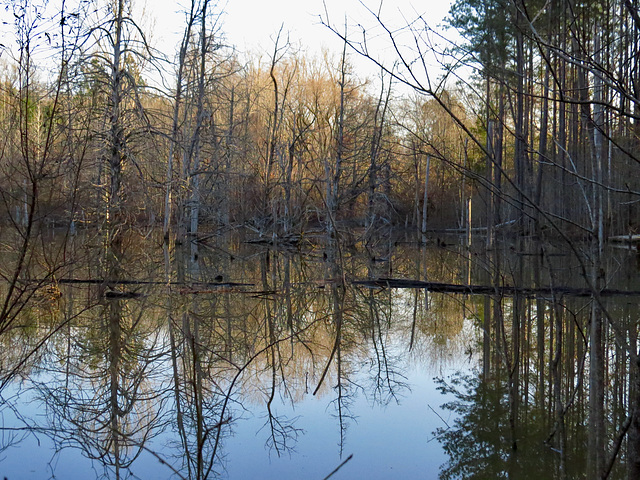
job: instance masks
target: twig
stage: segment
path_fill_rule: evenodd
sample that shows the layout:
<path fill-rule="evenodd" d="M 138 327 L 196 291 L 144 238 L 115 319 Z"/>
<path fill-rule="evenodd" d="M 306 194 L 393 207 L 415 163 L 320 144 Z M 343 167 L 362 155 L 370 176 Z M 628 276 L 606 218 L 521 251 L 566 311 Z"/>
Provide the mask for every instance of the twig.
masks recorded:
<path fill-rule="evenodd" d="M 609 476 L 612 470 L 625 437 L 633 420 L 633 413 L 626 418 L 622 425 L 615 441 L 613 449 L 605 471 L 603 473 L 601 478 L 606 480 Z"/>
<path fill-rule="evenodd" d="M 322 480 L 326 480 L 333 476 L 341 468 L 349 461 L 353 458 L 353 454 L 350 454 L 345 460 L 328 475 Z"/>
<path fill-rule="evenodd" d="M 447 430 L 451 428 L 447 421 L 437 412 L 432 408 L 430 404 L 427 404 L 428 408 L 435 414 L 436 414 L 441 421 L 447 426 Z"/>

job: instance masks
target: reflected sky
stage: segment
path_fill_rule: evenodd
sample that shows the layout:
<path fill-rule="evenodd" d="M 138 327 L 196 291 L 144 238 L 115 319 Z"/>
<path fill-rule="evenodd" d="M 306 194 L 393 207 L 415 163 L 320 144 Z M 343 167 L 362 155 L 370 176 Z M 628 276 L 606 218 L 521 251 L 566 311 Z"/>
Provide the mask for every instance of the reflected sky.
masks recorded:
<path fill-rule="evenodd" d="M 446 455 L 432 433 L 451 422 L 451 413 L 440 409 L 440 405 L 450 399 L 438 392 L 433 377 L 470 369 L 473 365 L 469 358 L 459 357 L 442 364 L 428 367 L 407 361 L 407 368 L 402 370 L 407 388 L 398 388 L 397 398 L 384 405 L 376 402 L 371 392 L 365 388 L 371 366 L 365 361 L 360 362 L 362 369 L 351 376 L 357 386 L 350 402 L 342 458 L 340 454 L 340 427 L 336 412 L 335 399 L 330 390 L 316 396 L 309 391 L 293 404 L 277 397 L 272 408 L 276 416 L 295 420 L 295 426 L 302 430 L 291 450 L 279 455 L 267 447 L 268 435 L 265 406 L 255 401 L 233 406 L 231 415 L 235 418 L 230 436 L 225 438 L 222 453 L 224 460 L 219 470 L 220 478 L 238 479 L 247 478 L 280 479 L 293 478 L 323 478 L 349 456 L 354 456 L 333 478 L 437 478 L 439 466 L 446 461 Z M 56 446 L 45 432 L 26 433 L 25 438 L 3 452 L 0 473 L 8 478 L 94 478 L 113 478 L 113 470 L 94 460 L 88 460 L 73 441 Z M 18 386 L 12 385 L 4 391 L 6 398 L 13 398 L 23 420 L 17 420 L 11 410 L 3 409 L 4 428 L 24 428 L 25 422 L 44 430 L 50 423 L 45 406 L 28 391 L 15 398 Z M 130 467 L 128 474 L 135 478 L 173 478 L 170 469 L 149 452 L 143 452 Z M 148 443 L 147 448 L 169 461 L 175 453 L 166 445 L 177 440 L 170 432 L 163 432 Z M 390 349 L 406 350 L 406 346 L 390 345 Z"/>
<path fill-rule="evenodd" d="M 61 284 L 61 297 L 50 304 L 34 304 L 25 309 L 24 326 L 3 336 L 6 353 L 2 366 L 5 377 L 19 364 L 2 393 L 3 439 L 7 446 L 13 427 L 22 439 L 1 452 L 0 478 L 192 478 L 265 479 L 324 478 L 352 454 L 351 459 L 331 478 L 437 478 L 450 460 L 435 432 L 456 428 L 457 410 L 440 407 L 459 398 L 454 393 L 443 394 L 436 379 L 480 377 L 482 355 L 495 359 L 500 352 L 483 351 L 481 323 L 486 306 L 484 297 L 431 293 L 418 289 L 371 288 L 340 282 L 339 278 L 364 279 L 387 275 L 393 267 L 396 277 L 454 283 L 466 278 L 482 284 L 483 269 L 470 271 L 467 258 L 454 250 L 395 247 L 384 255 L 389 263 L 374 262 L 357 251 L 339 265 L 332 251 L 284 252 L 237 243 L 217 249 L 202 249 L 195 261 L 191 251 L 153 254 L 153 248 L 125 251 L 121 259 L 129 277 L 144 280 L 140 285 L 125 284 L 111 288 L 136 288 L 137 297 L 104 299 L 99 284 Z M 75 278 L 83 277 L 95 267 L 75 264 Z M 505 316 L 512 315 L 512 299 L 503 298 L 500 305 Z M 495 381 L 504 382 L 504 372 L 496 362 Z M 23 359 L 22 354 L 41 342 L 36 354 Z M 162 282 L 162 271 L 170 272 L 171 286 Z M 22 351 L 7 346 L 24 344 Z M 171 259 L 162 269 L 161 258 Z"/>
<path fill-rule="evenodd" d="M 440 409 L 440 404 L 453 399 L 438 392 L 433 377 L 471 368 L 467 358 L 435 370 L 426 371 L 416 366 L 407 371 L 407 383 L 411 388 L 398 397 L 398 403 L 392 401 L 386 406 L 374 402 L 360 391 L 350 408 L 355 418 L 348 421 L 347 435 L 342 459 L 340 455 L 340 429 L 333 405 L 327 403 L 327 399 L 308 395 L 293 407 L 281 403 L 277 410 L 289 417 L 299 416 L 298 426 L 306 432 L 299 439 L 294 453 L 279 457 L 265 448 L 266 434 L 261 429 L 265 421 L 259 410 L 250 412 L 247 420 L 236 424 L 235 435 L 226 441 L 228 478 L 262 478 L 266 479 L 299 478 L 323 478 L 352 453 L 354 457 L 331 478 L 360 478 L 377 479 L 400 478 L 437 478 L 440 467 L 448 458 L 432 433 L 451 421 L 451 412 Z"/>

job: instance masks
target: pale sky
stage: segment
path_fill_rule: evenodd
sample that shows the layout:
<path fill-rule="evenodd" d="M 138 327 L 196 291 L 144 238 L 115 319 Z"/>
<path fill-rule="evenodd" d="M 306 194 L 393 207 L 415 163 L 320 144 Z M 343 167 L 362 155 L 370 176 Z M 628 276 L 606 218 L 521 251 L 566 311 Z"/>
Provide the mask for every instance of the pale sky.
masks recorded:
<path fill-rule="evenodd" d="M 220 0 L 217 9 L 222 11 L 222 29 L 229 44 L 235 46 L 240 53 L 262 54 L 266 60 L 273 51 L 275 37 L 281 26 L 293 47 L 299 47 L 309 55 L 319 55 L 323 48 L 337 56 L 341 53 L 343 44 L 338 37 L 320 22 L 320 17 L 326 18 L 325 7 L 331 24 L 343 33 L 345 18 L 349 28 L 348 36 L 357 40 L 361 39 L 362 28 L 366 28 L 373 54 L 378 55 L 388 64 L 394 63 L 396 56 L 390 49 L 390 42 L 375 28 L 376 22 L 374 15 L 368 9 L 378 14 L 388 27 L 395 29 L 403 26 L 420 15 L 425 19 L 431 28 L 436 28 L 448 14 L 451 0 L 384 0 L 319 0 Z M 185 25 L 185 17 L 180 4 L 187 5 L 190 0 L 133 0 L 135 18 L 145 32 L 151 33 L 151 42 L 171 59 L 175 56 Z M 350 61 L 359 77 L 378 77 L 379 69 L 372 63 L 351 52 Z M 0 19 L 7 21 L 3 28 L 10 35 L 14 28 L 13 12 L 1 8 Z M 47 62 L 46 42 L 43 37 L 40 41 L 42 45 L 43 65 Z M 12 50 L 16 42 L 5 36 L 3 43 Z M 412 39 L 406 36 L 401 43 L 407 46 L 412 46 Z M 48 2 L 49 8 L 59 8 L 58 2 Z M 7 55 L 0 46 L 0 60 Z"/>
<path fill-rule="evenodd" d="M 345 15 L 351 31 L 355 36 L 359 24 L 368 28 L 375 24 L 375 19 L 367 8 L 378 13 L 391 27 L 399 27 L 422 14 L 432 28 L 437 27 L 448 13 L 451 0 L 385 0 L 381 4 L 380 0 L 280 0 L 220 0 L 219 8 L 224 10 L 222 29 L 230 44 L 234 45 L 242 52 L 252 52 L 270 54 L 273 48 L 273 40 L 282 24 L 290 39 L 294 45 L 299 43 L 310 54 L 319 53 L 323 47 L 337 54 L 342 51 L 342 45 L 338 37 L 326 27 L 320 24 L 320 15 L 325 16 L 325 4 L 331 23 L 340 29 L 344 29 Z M 153 34 L 157 41 L 168 47 L 179 40 L 184 24 L 184 17 L 176 13 L 181 3 L 169 0 L 146 0 L 150 16 L 155 17 L 156 27 Z M 374 68 L 363 61 L 353 58 L 357 65 L 361 65 L 363 69 Z"/>

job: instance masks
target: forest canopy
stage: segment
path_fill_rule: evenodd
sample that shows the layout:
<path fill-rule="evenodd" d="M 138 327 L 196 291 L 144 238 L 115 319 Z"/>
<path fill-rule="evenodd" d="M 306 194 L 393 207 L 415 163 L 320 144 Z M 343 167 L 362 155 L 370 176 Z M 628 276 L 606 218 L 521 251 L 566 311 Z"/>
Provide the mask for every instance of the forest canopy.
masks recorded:
<path fill-rule="evenodd" d="M 164 225 L 164 230 L 196 235 L 200 224 L 214 229 L 245 225 L 263 234 L 289 235 L 335 222 L 375 229 L 384 225 L 458 228 L 467 223 L 490 228 L 515 223 L 526 231 L 549 227 L 573 235 L 593 235 L 599 225 L 610 234 L 625 234 L 637 227 L 635 165 L 637 161 L 638 101 L 637 11 L 628 1 L 587 4 L 459 0 L 452 4 L 447 22 L 462 38 L 455 44 L 444 41 L 422 16 L 397 31 L 386 26 L 383 18 L 370 11 L 369 30 L 326 25 L 344 40 L 344 50 L 311 56 L 291 46 L 284 31 L 275 32 L 269 55 L 251 57 L 226 44 L 219 4 L 207 0 L 193 1 L 184 12 L 183 38 L 173 53 L 154 50 L 129 1 L 110 2 L 44 3 L 25 1 L 4 6 L 12 19 L 2 27 L 14 36 L 16 44 L 4 45 L 2 60 L 2 220 L 20 227 L 32 220 L 57 225 Z M 385 31 L 398 56 L 392 65 L 375 57 L 368 48 L 367 35 Z M 357 55 L 368 57 L 381 69 L 378 78 L 359 78 L 352 60 Z M 432 70 L 432 58 L 440 59 L 441 71 Z M 467 202 L 473 202 L 472 218 L 468 220 Z"/>

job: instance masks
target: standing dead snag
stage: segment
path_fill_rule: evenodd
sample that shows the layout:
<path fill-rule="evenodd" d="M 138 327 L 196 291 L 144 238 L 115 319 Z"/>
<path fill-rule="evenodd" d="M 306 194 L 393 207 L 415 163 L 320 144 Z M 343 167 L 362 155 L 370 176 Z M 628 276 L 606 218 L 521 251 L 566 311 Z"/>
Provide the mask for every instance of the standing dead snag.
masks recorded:
<path fill-rule="evenodd" d="M 196 20 L 196 0 L 192 0 L 187 18 L 185 29 L 179 50 L 178 57 L 178 63 L 176 67 L 176 86 L 173 101 L 173 105 L 172 124 L 170 136 L 169 151 L 167 159 L 167 166 L 164 207 L 163 232 L 165 239 L 168 239 L 171 222 L 174 206 L 173 190 L 174 186 L 174 163 L 177 151 L 180 151 L 179 138 L 179 124 L 182 122 L 180 117 L 182 110 L 184 83 L 185 71 L 187 67 L 186 62 L 193 27 Z"/>

